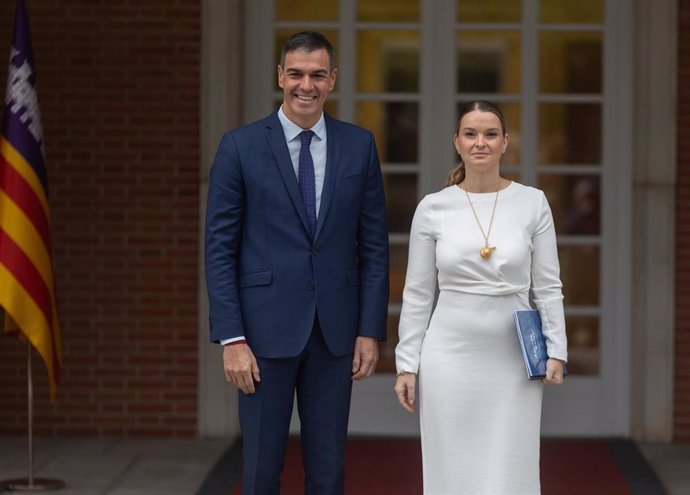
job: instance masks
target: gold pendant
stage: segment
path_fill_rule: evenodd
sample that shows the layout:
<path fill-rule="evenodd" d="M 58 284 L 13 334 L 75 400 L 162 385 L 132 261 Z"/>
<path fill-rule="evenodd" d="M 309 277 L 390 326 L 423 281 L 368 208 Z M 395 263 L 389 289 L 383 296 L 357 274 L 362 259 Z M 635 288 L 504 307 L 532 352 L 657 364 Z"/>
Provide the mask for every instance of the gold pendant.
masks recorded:
<path fill-rule="evenodd" d="M 480 256 L 484 259 L 488 259 L 491 257 L 492 251 L 496 250 L 496 247 L 490 247 L 487 245 L 480 249 Z"/>

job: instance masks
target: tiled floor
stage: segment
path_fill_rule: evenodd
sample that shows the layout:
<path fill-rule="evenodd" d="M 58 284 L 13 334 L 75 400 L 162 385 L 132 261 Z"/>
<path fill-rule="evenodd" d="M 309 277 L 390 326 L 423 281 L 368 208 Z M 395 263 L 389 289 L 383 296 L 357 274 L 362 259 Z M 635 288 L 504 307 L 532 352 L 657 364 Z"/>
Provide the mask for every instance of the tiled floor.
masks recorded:
<path fill-rule="evenodd" d="M 202 440 L 78 439 L 37 439 L 34 448 L 35 476 L 60 479 L 65 482 L 67 488 L 54 492 L 60 495 L 193 495 L 218 459 L 231 443 L 226 440 Z M 0 480 L 18 477 L 26 477 L 28 460 L 26 440 L 22 438 L 0 438 Z"/>
<path fill-rule="evenodd" d="M 230 445 L 230 441 L 197 439 L 185 440 L 123 439 L 37 439 L 35 443 L 35 476 L 57 478 L 66 482 L 67 488 L 53 493 L 66 495 L 194 495 L 210 470 Z M 660 476 L 670 495 L 690 495 L 690 445 L 643 444 L 639 447 Z M 25 438 L 0 438 L 0 480 L 26 476 L 27 462 L 27 447 Z"/>
<path fill-rule="evenodd" d="M 669 495 L 690 495 L 690 445 L 648 444 L 638 444 L 639 448 L 652 466 L 668 491 Z"/>

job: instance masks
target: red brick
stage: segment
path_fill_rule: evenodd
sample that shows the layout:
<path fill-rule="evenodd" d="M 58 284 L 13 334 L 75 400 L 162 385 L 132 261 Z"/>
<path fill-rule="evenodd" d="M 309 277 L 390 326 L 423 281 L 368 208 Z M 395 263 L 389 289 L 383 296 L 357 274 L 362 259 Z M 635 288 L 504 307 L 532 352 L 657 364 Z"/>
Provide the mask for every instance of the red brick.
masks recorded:
<path fill-rule="evenodd" d="M 47 399 L 46 372 L 41 362 L 35 362 L 36 434 L 43 435 L 193 436 L 196 429 L 196 382 L 166 377 L 172 371 L 186 377 L 196 376 L 198 216 L 200 1 L 61 2 L 34 0 L 28 2 L 43 122 L 51 200 L 53 244 L 64 352 L 64 378 L 55 405 Z M 11 338 L 0 338 L 0 388 L 4 395 L 0 412 L 0 435 L 25 433 L 25 347 Z M 0 7 L 0 40 L 11 40 L 14 2 L 1 2 Z M 0 64 L 0 80 L 6 81 L 6 65 Z M 161 407 L 164 396 L 175 397 Z"/>

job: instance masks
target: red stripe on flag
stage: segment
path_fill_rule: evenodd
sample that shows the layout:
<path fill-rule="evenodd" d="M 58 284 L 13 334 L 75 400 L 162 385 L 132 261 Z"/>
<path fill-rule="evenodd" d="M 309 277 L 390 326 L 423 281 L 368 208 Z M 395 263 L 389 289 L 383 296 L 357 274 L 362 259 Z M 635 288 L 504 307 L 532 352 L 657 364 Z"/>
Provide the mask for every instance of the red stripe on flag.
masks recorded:
<path fill-rule="evenodd" d="M 42 206 L 34 191 L 25 180 L 4 157 L 0 156 L 0 186 L 13 201 L 14 201 L 30 220 L 43 240 L 47 250 L 49 250 L 51 245 L 50 240 L 50 230 L 49 223 Z"/>
<path fill-rule="evenodd" d="M 0 228 L 0 261 L 14 276 L 24 288 L 44 314 L 48 324 L 52 326 L 53 317 L 51 295 L 49 290 L 39 272 L 30 260 L 16 243 L 8 236 L 4 230 Z"/>

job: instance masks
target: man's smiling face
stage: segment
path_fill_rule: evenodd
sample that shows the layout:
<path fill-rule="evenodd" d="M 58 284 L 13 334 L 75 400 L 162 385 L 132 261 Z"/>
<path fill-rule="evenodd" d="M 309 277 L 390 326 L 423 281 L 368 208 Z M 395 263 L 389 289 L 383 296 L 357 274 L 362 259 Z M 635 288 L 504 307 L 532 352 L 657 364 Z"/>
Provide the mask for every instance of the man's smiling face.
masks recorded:
<path fill-rule="evenodd" d="M 310 52 L 305 50 L 298 50 L 287 52 L 285 56 L 284 66 L 278 66 L 278 83 L 284 92 L 283 110 L 288 118 L 302 128 L 310 128 L 317 122 L 320 117 L 327 96 L 334 87 L 338 69 L 331 68 L 328 53 L 325 49 L 319 49 Z"/>

